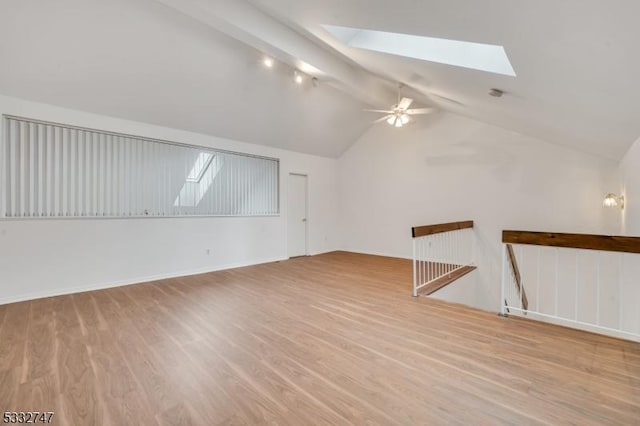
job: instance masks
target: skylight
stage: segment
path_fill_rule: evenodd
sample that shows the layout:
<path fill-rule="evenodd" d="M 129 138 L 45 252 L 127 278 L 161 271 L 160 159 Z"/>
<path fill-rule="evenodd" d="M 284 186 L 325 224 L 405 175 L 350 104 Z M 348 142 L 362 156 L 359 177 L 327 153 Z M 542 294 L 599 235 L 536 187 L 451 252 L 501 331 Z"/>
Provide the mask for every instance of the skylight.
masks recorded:
<path fill-rule="evenodd" d="M 452 40 L 404 34 L 327 25 L 323 25 L 325 29 L 347 46 L 423 60 L 512 76 L 516 75 L 503 46 Z"/>

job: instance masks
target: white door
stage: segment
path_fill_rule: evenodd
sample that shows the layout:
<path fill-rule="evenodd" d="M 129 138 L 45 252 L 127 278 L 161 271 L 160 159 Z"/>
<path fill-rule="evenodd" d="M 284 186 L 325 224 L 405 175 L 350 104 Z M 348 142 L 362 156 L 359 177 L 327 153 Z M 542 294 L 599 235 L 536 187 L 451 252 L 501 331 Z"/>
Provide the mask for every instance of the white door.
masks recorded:
<path fill-rule="evenodd" d="M 303 256 L 307 255 L 307 176 L 298 174 L 289 174 L 288 204 L 288 253 L 289 257 Z"/>

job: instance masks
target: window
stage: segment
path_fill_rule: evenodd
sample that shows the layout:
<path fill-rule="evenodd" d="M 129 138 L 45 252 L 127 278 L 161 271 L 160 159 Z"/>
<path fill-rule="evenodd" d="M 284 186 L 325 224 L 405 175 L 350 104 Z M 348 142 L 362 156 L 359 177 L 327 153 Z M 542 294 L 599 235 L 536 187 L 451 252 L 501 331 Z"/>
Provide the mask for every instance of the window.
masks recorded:
<path fill-rule="evenodd" d="M 323 25 L 326 30 L 347 46 L 423 60 L 511 76 L 515 77 L 516 75 L 503 46 L 479 43 L 388 32 L 328 25 Z"/>
<path fill-rule="evenodd" d="M 3 116 L 2 162 L 2 217 L 12 218 L 91 217 L 168 217 L 199 216 L 250 216 L 275 215 L 279 213 L 279 160 L 126 135 L 9 116 Z"/>

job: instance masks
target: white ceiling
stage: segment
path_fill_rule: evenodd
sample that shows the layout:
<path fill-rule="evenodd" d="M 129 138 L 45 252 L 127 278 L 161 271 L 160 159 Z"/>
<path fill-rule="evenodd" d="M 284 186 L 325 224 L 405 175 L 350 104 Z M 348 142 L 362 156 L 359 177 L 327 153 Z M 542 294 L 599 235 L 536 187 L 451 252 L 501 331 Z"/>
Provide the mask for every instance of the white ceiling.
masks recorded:
<path fill-rule="evenodd" d="M 635 82 L 640 73 L 640 55 L 636 54 L 640 33 L 640 1 L 563 0 L 393 0 L 135 0 L 3 0 L 0 18 L 0 93 L 78 109 L 336 158 L 363 133 L 373 117 L 359 110 L 366 106 L 387 107 L 394 101 L 393 87 L 398 80 L 411 86 L 405 90 L 421 104 L 435 103 L 442 108 L 539 138 L 618 160 L 640 133 L 640 86 Z M 322 29 L 323 23 L 504 46 L 518 77 L 505 76 L 345 47 Z M 269 72 L 259 65 L 261 51 L 319 77 L 320 87 L 292 85 L 292 69 L 282 65 Z M 488 89 L 496 87 L 508 93 L 500 100 L 487 96 Z"/>
<path fill-rule="evenodd" d="M 452 102 L 436 96 L 430 98 L 442 108 L 533 136 L 618 160 L 640 134 L 640 56 L 638 52 L 640 40 L 640 5 L 638 1 L 558 0 L 411 0 L 251 0 L 256 5 L 301 31 L 333 47 L 350 60 L 375 73 L 390 79 L 405 82 L 422 93 L 439 95 L 457 102 Z M 518 76 L 511 77 L 400 57 L 342 46 L 322 28 L 322 24 L 327 24 L 499 45 L 504 46 Z M 507 91 L 507 95 L 499 100 L 486 95 L 494 87 Z"/>
<path fill-rule="evenodd" d="M 278 63 L 272 71 L 263 68 L 261 52 L 152 0 L 4 0 L 0 14 L 0 93 L 86 111 L 330 157 L 337 157 L 368 128 L 371 116 L 360 110 L 367 105 L 324 83 L 314 88 L 308 79 L 301 87 L 293 83 L 293 69 Z"/>

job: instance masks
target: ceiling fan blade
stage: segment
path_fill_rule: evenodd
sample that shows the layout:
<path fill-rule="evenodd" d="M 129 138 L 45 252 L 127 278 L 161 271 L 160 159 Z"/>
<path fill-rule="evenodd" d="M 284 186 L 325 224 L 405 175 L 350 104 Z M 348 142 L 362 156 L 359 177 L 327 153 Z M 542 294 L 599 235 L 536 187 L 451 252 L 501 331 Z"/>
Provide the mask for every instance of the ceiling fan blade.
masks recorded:
<path fill-rule="evenodd" d="M 432 112 L 436 109 L 432 108 L 417 108 L 415 109 L 408 109 L 406 112 L 407 114 L 412 115 L 427 114 Z"/>
<path fill-rule="evenodd" d="M 409 107 L 413 101 L 413 99 L 409 98 L 403 97 L 400 102 L 399 101 L 398 107 L 400 110 L 404 110 L 408 108 L 410 108 Z"/>
<path fill-rule="evenodd" d="M 381 113 L 390 114 L 394 112 L 389 110 L 385 110 L 367 109 L 363 109 L 363 111 L 368 112 L 372 112 Z"/>
<path fill-rule="evenodd" d="M 378 123 L 384 121 L 385 121 L 390 117 L 393 115 L 387 115 L 385 116 L 384 116 L 372 122 L 375 123 L 373 124 Z"/>

